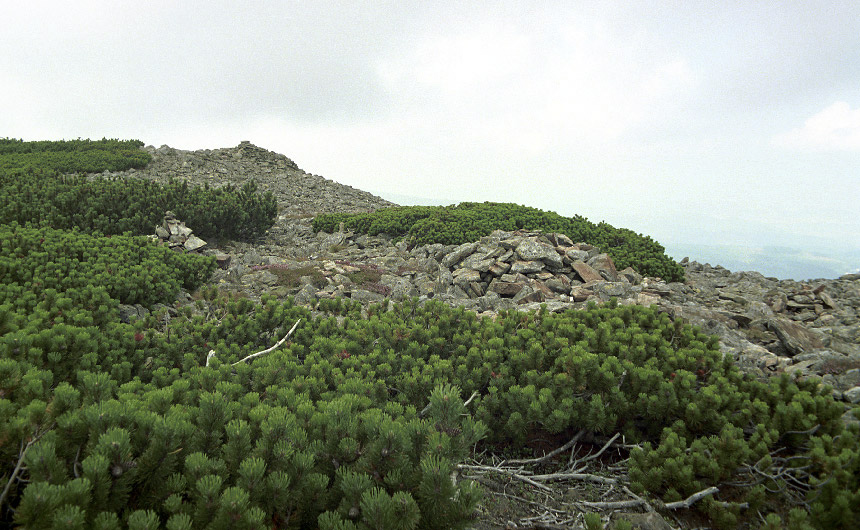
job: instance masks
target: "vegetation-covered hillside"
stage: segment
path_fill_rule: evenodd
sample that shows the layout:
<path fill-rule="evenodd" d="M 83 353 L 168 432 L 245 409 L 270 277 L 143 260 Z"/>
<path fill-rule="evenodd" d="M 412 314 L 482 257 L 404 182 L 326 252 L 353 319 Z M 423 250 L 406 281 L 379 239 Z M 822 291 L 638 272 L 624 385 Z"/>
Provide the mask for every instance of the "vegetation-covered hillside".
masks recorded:
<path fill-rule="evenodd" d="M 126 169 L 133 160 L 136 167 L 149 161 L 149 154 L 139 148 L 141 142 L 108 140 L 93 142 L 82 140 L 67 142 L 21 142 L 14 140 L 0 140 L 0 195 L 0 223 L 38 224 L 65 229 L 72 228 L 109 235 L 129 232 L 140 235 L 151 234 L 168 210 L 173 212 L 203 238 L 224 238 L 250 240 L 260 237 L 274 222 L 277 211 L 276 199 L 269 193 L 262 195 L 256 193 L 256 184 L 251 180 L 240 189 L 230 186 L 214 189 L 189 185 L 185 182 L 172 180 L 166 184 L 130 178 L 89 178 L 82 173 L 90 171 L 118 171 Z M 30 157 L 28 164 L 20 165 L 23 154 Z M 62 160 L 58 162 L 52 155 L 62 154 Z"/>
<path fill-rule="evenodd" d="M 436 243 L 457 244 L 475 241 L 497 229 L 508 230 L 524 229 L 563 233 L 576 242 L 584 242 L 598 247 L 610 254 L 619 270 L 631 265 L 641 274 L 663 278 L 668 281 L 683 281 L 683 269 L 671 258 L 666 255 L 664 247 L 650 238 L 626 229 L 616 228 L 604 222 L 595 224 L 578 215 L 571 218 L 529 207 L 506 203 L 476 203 L 468 202 L 453 206 L 420 206 L 388 208 L 369 213 L 349 214 L 344 213 L 319 215 L 314 220 L 314 229 L 333 232 L 343 223 L 347 229 L 372 235 L 385 234 L 400 238 L 407 238 L 416 245 Z"/>
<path fill-rule="evenodd" d="M 120 171 L 143 167 L 152 159 L 146 151 L 140 150 L 144 143 L 137 140 L 118 140 L 114 139 L 53 141 L 26 141 L 16 139 L 2 138 L 0 142 L 0 170 L 20 169 L 57 171 L 63 173 L 90 173 L 106 171 Z"/>
<path fill-rule="evenodd" d="M 566 473 L 518 476 L 534 485 L 562 479 L 610 483 L 667 509 L 687 509 L 717 528 L 855 528 L 860 512 L 860 430 L 841 421 L 843 407 L 813 381 L 794 381 L 786 376 L 763 383 L 742 374 L 718 349 L 717 340 L 653 308 L 608 304 L 565 313 L 504 311 L 492 320 L 431 300 L 363 306 L 345 299 L 323 299 L 306 308 L 267 295 L 260 303 L 233 297 L 205 283 L 214 266 L 211 258 L 170 252 L 141 236 L 106 236 L 86 225 L 36 226 L 14 219 L 0 225 L 0 527 L 89 529 L 306 528 L 341 529 L 445 529 L 471 526 L 482 488 L 467 477 L 474 457 L 492 452 L 516 456 L 534 439 L 576 439 L 577 432 L 623 437 L 624 471 L 613 476 L 567 468 L 568 452 L 542 465 L 561 467 Z M 80 201 L 98 213 L 103 202 L 90 202 L 114 182 L 98 179 L 92 187 L 75 188 Z M 120 303 L 142 303 L 154 312 L 128 324 L 119 320 Z M 178 288 L 193 292 L 194 304 L 175 305 Z"/>

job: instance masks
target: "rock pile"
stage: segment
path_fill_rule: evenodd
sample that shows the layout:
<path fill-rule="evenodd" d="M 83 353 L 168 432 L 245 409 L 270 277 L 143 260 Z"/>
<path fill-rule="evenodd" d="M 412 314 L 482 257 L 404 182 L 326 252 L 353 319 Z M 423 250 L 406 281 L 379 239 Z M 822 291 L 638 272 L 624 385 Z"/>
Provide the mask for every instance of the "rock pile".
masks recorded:
<path fill-rule="evenodd" d="M 290 260 L 250 251 L 253 264 L 237 257 L 228 271 L 216 271 L 214 280 L 226 288 L 242 291 L 254 299 L 265 293 L 295 297 L 300 304 L 327 297 L 347 297 L 365 303 L 408 298 L 437 299 L 489 316 L 502 309 L 532 310 L 544 305 L 551 311 L 582 308 L 590 301 L 603 302 L 615 297 L 620 304 L 655 305 L 674 318 L 682 318 L 719 337 L 722 351 L 746 371 L 762 378 L 797 371 L 802 377 L 818 377 L 833 388 L 836 396 L 852 403 L 860 403 L 860 280 L 845 279 L 810 282 L 782 281 L 753 272 L 736 272 L 687 260 L 682 261 L 688 279 L 683 283 L 667 283 L 658 278 L 641 277 L 633 268 L 617 271 L 610 257 L 594 246 L 573 242 L 563 235 L 522 231 L 512 232 L 496 231 L 482 240 L 458 246 L 430 245 L 411 248 L 404 242 L 395 244 L 386 236 L 359 236 L 343 231 L 333 234 L 317 233 L 317 244 L 305 247 L 307 260 Z M 313 271 L 318 281 L 312 281 L 309 271 L 296 286 L 279 285 L 270 269 L 280 267 Z M 372 281 L 366 280 L 369 275 L 355 276 L 359 271 L 372 273 Z"/>
<path fill-rule="evenodd" d="M 155 226 L 155 232 L 154 239 L 168 245 L 172 250 L 190 252 L 198 251 L 207 245 L 206 241 L 194 235 L 192 229 L 188 228 L 185 223 L 177 219 L 173 212 L 167 211 L 163 219 L 163 224 Z"/>
<path fill-rule="evenodd" d="M 618 272 L 611 258 L 594 246 L 583 243 L 575 243 L 563 234 L 522 231 L 508 232 L 498 230 L 476 242 L 460 245 L 442 257 L 439 264 L 439 281 L 444 287 L 443 294 L 456 299 L 478 299 L 486 297 L 511 300 L 514 304 L 538 303 L 553 300 L 565 302 L 582 302 L 595 296 L 603 300 L 628 293 L 632 287 L 641 281 L 641 276 L 631 268 Z M 425 247 L 413 252 L 418 258 L 429 257 L 433 249 Z"/>

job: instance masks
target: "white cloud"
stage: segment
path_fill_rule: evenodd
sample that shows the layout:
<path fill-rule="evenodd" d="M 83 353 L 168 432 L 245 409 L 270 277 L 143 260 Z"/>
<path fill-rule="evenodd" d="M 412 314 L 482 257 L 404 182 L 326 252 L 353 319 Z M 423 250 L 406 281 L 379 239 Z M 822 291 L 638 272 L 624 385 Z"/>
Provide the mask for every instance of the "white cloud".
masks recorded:
<path fill-rule="evenodd" d="M 860 151 L 860 108 L 852 109 L 848 103 L 840 101 L 833 104 L 806 120 L 803 126 L 775 136 L 773 140 L 774 144 L 782 147 L 810 149 L 828 151 Z"/>
<path fill-rule="evenodd" d="M 530 24 L 508 25 L 489 19 L 467 31 L 429 31 L 398 55 L 381 60 L 377 66 L 377 73 L 392 99 L 399 102 L 408 114 L 421 115 L 424 128 L 443 131 L 451 144 L 459 146 L 480 143 L 489 148 L 531 156 L 559 149 L 584 149 L 614 143 L 634 127 L 656 117 L 662 109 L 695 85 L 694 75 L 685 60 L 665 50 L 657 38 L 646 36 L 622 37 L 603 26 L 562 18 L 541 23 L 542 33 L 529 32 Z"/>

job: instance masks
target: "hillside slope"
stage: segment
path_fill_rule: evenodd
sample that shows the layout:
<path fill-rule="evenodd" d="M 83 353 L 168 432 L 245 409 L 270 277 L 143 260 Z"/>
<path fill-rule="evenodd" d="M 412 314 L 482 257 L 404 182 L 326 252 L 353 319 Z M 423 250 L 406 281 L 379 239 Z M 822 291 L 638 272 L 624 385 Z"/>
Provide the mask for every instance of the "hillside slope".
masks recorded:
<path fill-rule="evenodd" d="M 860 507 L 858 420 L 849 410 L 860 398 L 860 277 L 811 282 L 786 282 L 683 260 L 684 282 L 668 282 L 629 268 L 618 270 L 606 249 L 553 232 L 517 227 L 485 231 L 460 244 L 395 240 L 389 233 L 353 233 L 345 223 L 316 233 L 311 221 L 319 212 L 369 212 L 392 203 L 303 171 L 286 157 L 244 142 L 235 148 L 193 151 L 146 147 L 150 162 L 143 168 L 112 173 L 121 188 L 124 179 L 181 180 L 213 187 L 250 184 L 277 197 L 277 217 L 270 197 L 267 232 L 240 242 L 213 237 L 197 256 L 174 252 L 142 238 L 5 224 L 0 235 L 0 408 L 4 463 L 3 519 L 28 527 L 193 528 L 219 525 L 253 528 L 598 528 L 620 517 L 658 527 L 754 527 L 773 528 L 851 528 Z M 196 228 L 166 216 L 161 239 Z"/>

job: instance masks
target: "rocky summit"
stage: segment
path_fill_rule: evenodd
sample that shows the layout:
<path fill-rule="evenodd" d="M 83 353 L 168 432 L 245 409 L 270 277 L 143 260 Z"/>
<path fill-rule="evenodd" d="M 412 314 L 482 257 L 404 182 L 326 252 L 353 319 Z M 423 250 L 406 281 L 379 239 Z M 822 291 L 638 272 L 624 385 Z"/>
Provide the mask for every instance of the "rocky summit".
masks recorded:
<path fill-rule="evenodd" d="M 342 230 L 331 233 L 314 233 L 310 225 L 314 215 L 326 212 L 367 212 L 394 204 L 365 192 L 304 172 L 288 157 L 242 142 L 236 148 L 195 151 L 147 147 L 154 159 L 145 169 L 110 174 L 115 177 L 160 180 L 183 178 L 194 184 L 216 187 L 256 181 L 260 190 L 273 192 L 279 203 L 279 217 L 264 239 L 254 244 L 211 241 L 193 251 L 217 256 L 219 267 L 210 281 L 225 290 L 258 300 L 265 293 L 282 298 L 292 296 L 305 305 L 323 297 L 347 297 L 367 304 L 387 299 L 399 300 L 410 297 L 442 300 L 490 318 L 504 309 L 532 310 L 543 306 L 554 312 L 615 300 L 620 304 L 655 305 L 674 318 L 682 318 L 719 337 L 723 354 L 732 357 L 743 370 L 762 378 L 787 373 L 819 378 L 847 405 L 860 403 L 860 275 L 800 282 L 766 277 L 756 272 L 733 272 L 721 267 L 682 259 L 687 278 L 682 284 L 644 276 L 631 268 L 618 271 L 610 257 L 600 249 L 559 234 L 522 231 L 497 231 L 476 241 L 457 246 L 429 245 L 414 247 L 384 236 L 366 236 Z M 158 232 L 162 239 L 194 229 L 169 216 Z M 124 306 L 123 317 L 130 320 L 147 312 L 143 307 Z"/>

